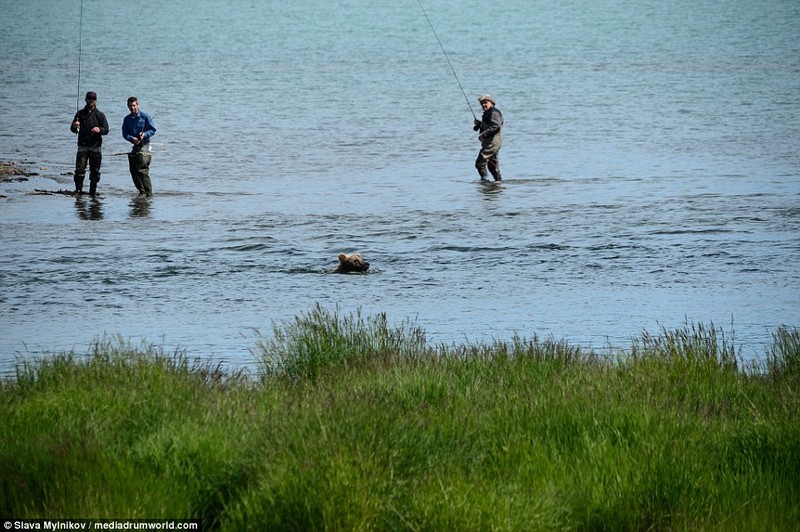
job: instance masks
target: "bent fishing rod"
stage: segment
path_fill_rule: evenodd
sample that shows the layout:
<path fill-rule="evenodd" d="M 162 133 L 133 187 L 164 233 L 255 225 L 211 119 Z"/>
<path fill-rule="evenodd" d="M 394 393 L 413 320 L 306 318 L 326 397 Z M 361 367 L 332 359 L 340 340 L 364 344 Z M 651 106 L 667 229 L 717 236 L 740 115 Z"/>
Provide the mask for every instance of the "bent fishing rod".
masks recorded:
<path fill-rule="evenodd" d="M 426 19 L 442 51 L 455 78 L 473 117 L 476 121 L 478 120 L 467 96 L 449 57 L 435 29 L 422 4 L 421 0 L 417 0 L 418 4 Z"/>

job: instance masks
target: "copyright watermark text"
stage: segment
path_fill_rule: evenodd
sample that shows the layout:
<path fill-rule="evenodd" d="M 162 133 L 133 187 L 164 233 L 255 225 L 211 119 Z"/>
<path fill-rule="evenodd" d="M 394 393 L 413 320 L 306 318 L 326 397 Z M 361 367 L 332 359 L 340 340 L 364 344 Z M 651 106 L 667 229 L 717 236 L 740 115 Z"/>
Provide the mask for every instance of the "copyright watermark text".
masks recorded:
<path fill-rule="evenodd" d="M 202 532 L 202 527 L 200 519 L 96 519 L 92 520 L 88 519 L 1 519 L 2 527 L 0 532 L 13 531 L 37 530 L 56 531 L 124 531 L 128 530 L 141 531 L 179 531 Z"/>

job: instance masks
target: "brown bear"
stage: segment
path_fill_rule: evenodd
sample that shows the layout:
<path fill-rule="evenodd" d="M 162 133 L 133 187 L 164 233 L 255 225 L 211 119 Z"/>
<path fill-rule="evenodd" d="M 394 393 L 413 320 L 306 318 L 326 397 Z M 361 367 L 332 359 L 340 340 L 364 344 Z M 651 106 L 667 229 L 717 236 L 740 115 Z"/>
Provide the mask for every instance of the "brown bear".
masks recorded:
<path fill-rule="evenodd" d="M 369 262 L 363 259 L 360 253 L 356 253 L 349 255 L 342 253 L 338 255 L 339 262 L 338 266 L 332 270 L 332 273 L 353 273 L 357 272 L 361 273 L 366 272 L 369 268 Z"/>

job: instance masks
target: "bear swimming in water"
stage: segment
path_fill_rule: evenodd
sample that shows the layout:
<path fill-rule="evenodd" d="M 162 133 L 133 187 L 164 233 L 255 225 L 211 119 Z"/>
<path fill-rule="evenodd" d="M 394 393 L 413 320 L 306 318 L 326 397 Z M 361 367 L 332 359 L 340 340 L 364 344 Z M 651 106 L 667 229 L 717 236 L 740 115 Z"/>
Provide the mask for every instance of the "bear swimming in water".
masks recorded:
<path fill-rule="evenodd" d="M 356 253 L 349 255 L 342 253 L 338 254 L 339 264 L 336 268 L 332 270 L 332 273 L 361 273 L 366 272 L 369 268 L 369 262 L 363 259 L 360 253 Z"/>

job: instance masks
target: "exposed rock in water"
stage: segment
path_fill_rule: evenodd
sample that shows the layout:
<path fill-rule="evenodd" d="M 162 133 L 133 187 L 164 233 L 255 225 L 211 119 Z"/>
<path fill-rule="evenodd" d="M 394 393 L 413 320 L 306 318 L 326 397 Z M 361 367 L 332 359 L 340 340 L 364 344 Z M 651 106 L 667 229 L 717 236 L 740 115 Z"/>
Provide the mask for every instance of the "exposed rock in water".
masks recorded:
<path fill-rule="evenodd" d="M 27 181 L 29 176 L 35 176 L 39 174 L 25 171 L 12 162 L 0 162 L 0 182 L 12 182 Z"/>

